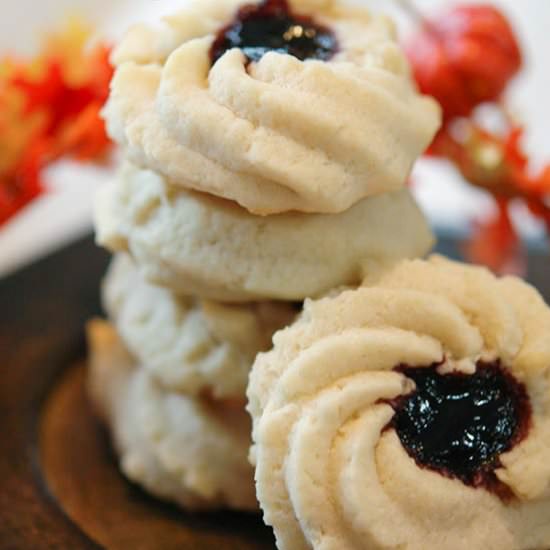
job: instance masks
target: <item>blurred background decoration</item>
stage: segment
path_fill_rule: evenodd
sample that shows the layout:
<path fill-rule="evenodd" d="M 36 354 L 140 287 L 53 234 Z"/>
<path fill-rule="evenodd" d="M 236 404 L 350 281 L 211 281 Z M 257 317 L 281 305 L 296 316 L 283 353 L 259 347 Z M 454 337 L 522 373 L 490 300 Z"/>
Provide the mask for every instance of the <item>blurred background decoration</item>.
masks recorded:
<path fill-rule="evenodd" d="M 498 272 L 523 274 L 525 267 L 525 251 L 511 218 L 511 204 L 519 201 L 529 213 L 543 224 L 548 234 L 550 230 L 550 163 L 534 174 L 527 155 L 522 147 L 523 129 L 519 120 L 515 120 L 504 103 L 503 96 L 510 82 L 522 68 L 522 51 L 510 22 L 498 9 L 490 5 L 458 5 L 442 11 L 434 17 L 422 16 L 408 0 L 402 0 L 403 9 L 417 22 L 418 30 L 406 41 L 406 49 L 419 88 L 439 101 L 443 111 L 443 125 L 427 154 L 448 160 L 460 173 L 466 182 L 484 190 L 492 196 L 496 211 L 473 225 L 471 234 L 466 241 L 464 251 L 470 261 L 484 264 Z M 493 131 L 484 125 L 483 117 L 476 116 L 476 108 L 489 103 L 494 117 L 500 118 L 500 129 Z"/>
<path fill-rule="evenodd" d="M 113 72 L 109 62 L 110 48 L 102 43 L 86 50 L 90 32 L 79 19 L 70 19 L 60 33 L 47 35 L 39 53 L 30 59 L 22 59 L 15 56 L 7 57 L 0 63 L 0 225 L 5 224 L 20 210 L 46 190 L 42 174 L 45 167 L 63 157 L 70 156 L 82 161 L 101 159 L 111 146 L 99 113 L 108 96 L 109 84 Z"/>
<path fill-rule="evenodd" d="M 417 165 L 411 179 L 414 192 L 438 231 L 464 240 L 466 257 L 500 272 L 523 273 L 526 244 L 547 247 L 550 224 L 550 149 L 547 136 L 550 132 L 550 73 L 545 55 L 550 46 L 550 2 L 543 0 L 524 2 L 501 0 L 482 5 L 467 1 L 456 3 L 443 0 L 354 0 L 395 17 L 420 88 L 440 100 L 446 121 L 427 154 Z M 0 37 L 0 276 L 68 241 L 91 230 L 91 200 L 97 186 L 112 177 L 117 155 L 111 148 L 98 112 L 107 95 L 112 70 L 108 61 L 110 46 L 130 23 L 143 20 L 152 22 L 180 7 L 184 0 L 45 0 L 37 4 L 31 0 L 23 0 L 5 7 L 4 21 L 13 22 Z M 66 19 L 77 11 L 79 18 Z"/>

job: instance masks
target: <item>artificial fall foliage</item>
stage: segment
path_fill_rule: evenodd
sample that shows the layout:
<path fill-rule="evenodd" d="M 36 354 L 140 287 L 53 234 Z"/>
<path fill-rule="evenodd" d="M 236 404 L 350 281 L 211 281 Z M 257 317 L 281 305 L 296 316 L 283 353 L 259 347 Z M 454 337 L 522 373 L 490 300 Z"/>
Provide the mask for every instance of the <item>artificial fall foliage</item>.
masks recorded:
<path fill-rule="evenodd" d="M 434 96 L 441 104 L 445 119 L 469 115 L 479 103 L 497 100 L 505 89 L 509 81 L 521 68 L 522 58 L 520 49 L 512 29 L 506 18 L 494 7 L 481 5 L 456 6 L 434 18 L 421 21 L 421 29 L 406 46 L 408 56 L 412 63 L 414 75 L 421 91 Z"/>
<path fill-rule="evenodd" d="M 31 61 L 9 58 L 0 61 L 0 225 L 9 219 L 22 208 L 44 191 L 42 175 L 45 166 L 62 157 L 69 156 L 84 161 L 101 159 L 111 145 L 105 131 L 104 124 L 99 115 L 101 108 L 107 97 L 113 70 L 108 61 L 109 47 L 101 43 L 88 50 L 89 30 L 79 20 L 70 20 L 62 32 L 46 37 L 41 53 Z"/>
<path fill-rule="evenodd" d="M 542 221 L 550 233 L 550 165 L 534 175 L 530 173 L 529 160 L 521 146 L 522 129 L 509 118 L 500 103 L 502 95 L 511 79 L 521 69 L 522 59 L 520 47 L 509 22 L 495 7 L 487 5 L 456 6 L 436 17 L 422 20 L 418 31 L 405 46 L 419 87 L 425 93 L 434 96 L 442 106 L 444 123 L 427 154 L 447 159 L 454 164 L 467 182 L 490 193 L 496 204 L 496 213 L 493 218 L 476 223 L 470 240 L 464 250 L 471 261 L 485 264 L 497 271 L 519 271 L 523 253 L 520 240 L 510 218 L 510 203 L 521 201 L 536 218 Z M 490 133 L 475 122 L 473 114 L 475 107 L 488 102 L 493 102 L 507 122 L 507 130 L 501 134 Z"/>

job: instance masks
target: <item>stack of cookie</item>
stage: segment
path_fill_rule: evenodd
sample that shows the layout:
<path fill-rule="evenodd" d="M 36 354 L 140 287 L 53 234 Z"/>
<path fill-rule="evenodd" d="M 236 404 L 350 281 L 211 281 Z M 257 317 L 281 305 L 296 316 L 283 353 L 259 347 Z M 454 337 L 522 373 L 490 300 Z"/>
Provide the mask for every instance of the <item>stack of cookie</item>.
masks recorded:
<path fill-rule="evenodd" d="M 126 475 L 155 494 L 190 508 L 220 506 L 247 509 L 256 507 L 252 469 L 247 460 L 251 426 L 245 409 L 248 374 L 257 352 L 271 348 L 272 333 L 290 323 L 306 298 L 323 296 L 335 288 L 354 285 L 405 258 L 424 256 L 434 243 L 429 227 L 405 186 L 412 164 L 428 145 L 439 125 L 440 111 L 433 101 L 417 94 L 390 22 L 359 9 L 339 6 L 333 0 L 270 0 L 252 3 L 241 0 L 197 0 L 156 28 L 135 26 L 114 52 L 115 76 L 104 113 L 110 135 L 121 147 L 126 158 L 117 180 L 98 195 L 96 213 L 97 241 L 117 254 L 104 283 L 103 298 L 110 322 L 91 323 L 91 393 L 109 425 Z"/>

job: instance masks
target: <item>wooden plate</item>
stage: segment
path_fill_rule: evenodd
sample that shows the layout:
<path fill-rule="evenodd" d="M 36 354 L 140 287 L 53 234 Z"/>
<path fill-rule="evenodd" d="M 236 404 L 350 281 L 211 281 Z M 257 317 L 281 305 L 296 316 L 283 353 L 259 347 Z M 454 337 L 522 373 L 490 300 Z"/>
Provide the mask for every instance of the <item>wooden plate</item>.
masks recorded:
<path fill-rule="evenodd" d="M 41 549 L 87 549 L 98 548 L 143 550 L 186 549 L 201 550 L 274 549 L 272 533 L 262 523 L 259 515 L 230 513 L 204 514 L 186 514 L 173 507 L 159 503 L 129 483 L 119 474 L 105 434 L 93 415 L 84 391 L 85 352 L 83 327 L 86 320 L 100 312 L 98 296 L 99 281 L 108 261 L 108 256 L 93 245 L 92 239 L 88 238 L 5 280 L 0 283 L 0 548 L 14 550 Z M 549 299 L 550 293 L 550 264 L 546 258 L 535 255 L 530 258 L 531 278 Z M 452 243 L 442 243 L 443 251 L 453 254 Z"/>

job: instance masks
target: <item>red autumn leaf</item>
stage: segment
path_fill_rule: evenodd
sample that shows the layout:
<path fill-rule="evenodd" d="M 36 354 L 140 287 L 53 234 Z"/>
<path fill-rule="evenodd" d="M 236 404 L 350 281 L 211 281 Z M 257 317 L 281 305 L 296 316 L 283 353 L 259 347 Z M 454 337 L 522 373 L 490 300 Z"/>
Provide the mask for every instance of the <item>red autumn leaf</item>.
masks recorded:
<path fill-rule="evenodd" d="M 96 101 L 91 103 L 84 109 L 61 131 L 57 140 L 57 145 L 60 154 L 67 154 L 81 161 L 100 158 L 109 147 L 110 140 L 106 133 L 105 126 L 100 116 L 100 112 L 103 106 L 102 102 Z"/>
<path fill-rule="evenodd" d="M 523 131 L 520 127 L 513 127 L 503 136 L 490 133 L 470 120 L 461 120 L 461 133 L 453 132 L 451 126 L 446 125 L 433 142 L 430 151 L 431 155 L 445 158 L 454 164 L 468 183 L 486 190 L 496 197 L 519 198 L 531 203 L 536 202 L 544 209 L 549 210 L 548 199 L 550 195 L 550 164 L 537 177 L 530 174 L 528 157 L 521 147 Z"/>
<path fill-rule="evenodd" d="M 22 208 L 43 192 L 44 187 L 41 178 L 42 161 L 44 154 L 44 144 L 38 141 L 27 149 L 24 156 L 13 170 L 8 173 L 0 174 L 0 226 L 7 221 Z"/>
<path fill-rule="evenodd" d="M 63 68 L 57 60 L 51 60 L 47 65 L 45 73 L 40 79 L 32 79 L 23 74 L 16 75 L 11 84 L 24 95 L 26 100 L 26 112 L 31 113 L 39 110 L 48 114 L 48 122 L 44 130 L 47 135 L 54 136 L 61 126 L 79 114 L 89 103 L 95 99 L 95 93 L 89 86 L 71 87 L 67 84 L 63 76 Z"/>
<path fill-rule="evenodd" d="M 466 258 L 473 263 L 486 265 L 496 273 L 503 274 L 513 274 L 520 275 L 524 273 L 525 261 L 520 241 L 508 214 L 508 201 L 504 199 L 497 201 L 498 209 L 496 215 L 486 222 L 474 224 L 472 237 L 465 243 L 464 250 Z"/>

